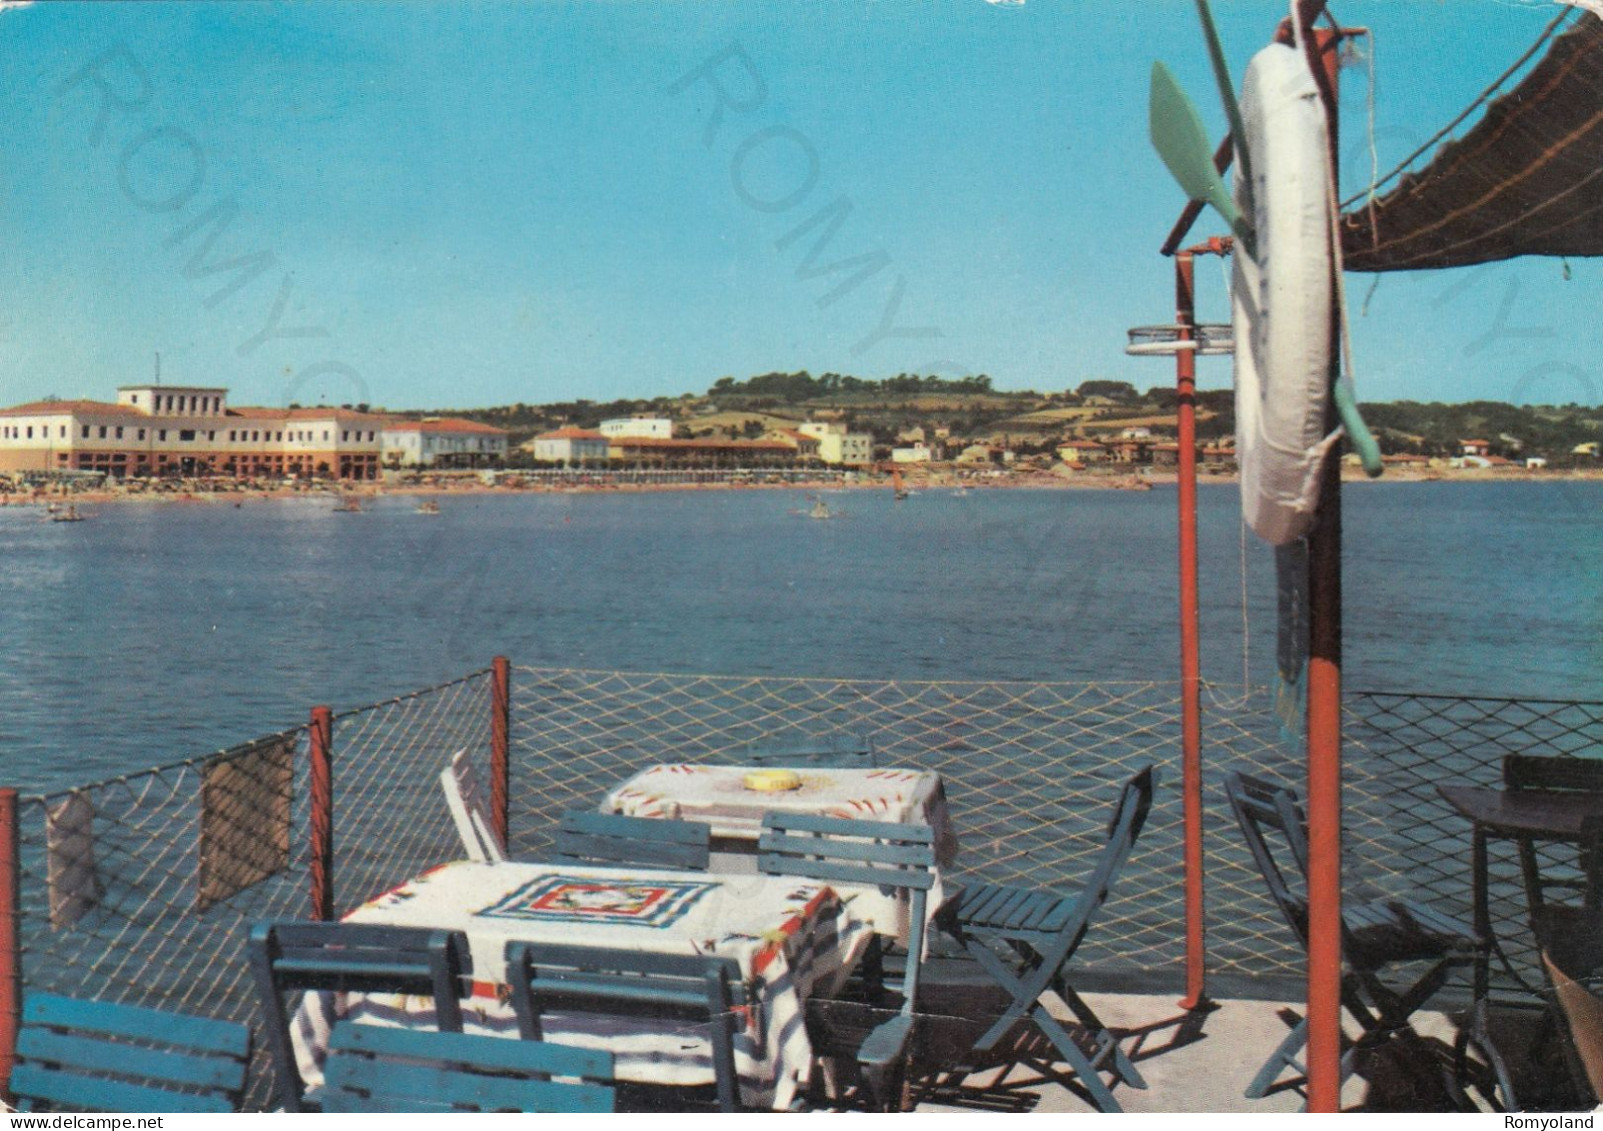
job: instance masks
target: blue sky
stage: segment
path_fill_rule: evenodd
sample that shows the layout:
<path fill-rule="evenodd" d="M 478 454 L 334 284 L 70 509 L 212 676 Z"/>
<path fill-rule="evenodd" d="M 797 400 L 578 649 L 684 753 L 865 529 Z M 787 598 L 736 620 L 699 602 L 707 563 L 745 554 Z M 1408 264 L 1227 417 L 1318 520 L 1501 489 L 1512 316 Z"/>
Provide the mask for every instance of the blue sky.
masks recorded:
<path fill-rule="evenodd" d="M 720 376 L 800 369 L 881 377 L 901 372 L 988 373 L 999 388 L 1068 389 L 1091 377 L 1165 384 L 1170 365 L 1123 355 L 1125 327 L 1172 317 L 1172 269 L 1155 252 L 1184 202 L 1146 140 L 1146 89 L 1153 59 L 1170 63 L 1218 136 L 1224 130 L 1191 2 L 1090 0 L 707 3 L 40 4 L 0 10 L 7 112 L 1 119 L 0 402 L 55 395 L 108 398 L 116 385 L 147 379 L 160 350 L 165 381 L 228 385 L 235 403 L 348 402 L 434 407 L 701 392 Z M 1357 378 L 1364 399 L 1603 401 L 1595 347 L 1600 266 L 1532 258 L 1480 269 L 1386 276 L 1359 317 L 1371 276 L 1349 275 Z M 1376 33 L 1376 147 L 1382 172 L 1445 122 L 1527 46 L 1559 9 L 1548 3 L 1483 0 L 1342 0 L 1337 15 Z M 1228 0 L 1216 12 L 1234 76 L 1269 36 L 1286 5 Z M 1343 183 L 1350 192 L 1367 182 L 1366 68 L 1343 72 Z M 1203 316 L 1226 316 L 1222 270 L 1200 261 Z M 1204 386 L 1229 384 L 1227 359 L 1203 362 Z M 841 216 L 840 226 L 808 271 L 808 249 Z M 815 268 L 861 255 L 859 266 L 830 273 Z M 732 106 L 714 123 L 716 81 Z"/>

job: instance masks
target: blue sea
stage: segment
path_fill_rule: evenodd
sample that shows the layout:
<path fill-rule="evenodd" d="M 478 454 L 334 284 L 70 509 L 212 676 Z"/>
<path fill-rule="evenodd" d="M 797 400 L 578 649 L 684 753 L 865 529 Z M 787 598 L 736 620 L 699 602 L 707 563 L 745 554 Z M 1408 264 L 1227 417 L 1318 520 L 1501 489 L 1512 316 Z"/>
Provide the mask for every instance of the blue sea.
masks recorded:
<path fill-rule="evenodd" d="M 312 704 L 355 707 L 459 676 L 504 653 L 516 664 L 620 670 L 916 679 L 1167 680 L 1177 678 L 1175 491 L 1002 490 L 924 491 L 898 504 L 887 489 L 825 493 L 835 519 L 804 518 L 812 497 L 796 490 L 444 496 L 438 517 L 419 516 L 410 498 L 382 498 L 357 515 L 335 513 L 328 498 L 202 505 L 132 503 L 84 508 L 92 521 L 49 524 L 37 508 L 0 509 L 0 782 L 31 792 L 88 782 L 215 749 L 305 720 Z M 1345 490 L 1345 684 L 1353 689 L 1603 700 L 1603 482 L 1461 483 L 1349 484 Z M 1200 497 L 1204 677 L 1220 683 L 1273 679 L 1276 606 L 1272 555 L 1241 528 L 1235 488 L 1204 484 Z"/>

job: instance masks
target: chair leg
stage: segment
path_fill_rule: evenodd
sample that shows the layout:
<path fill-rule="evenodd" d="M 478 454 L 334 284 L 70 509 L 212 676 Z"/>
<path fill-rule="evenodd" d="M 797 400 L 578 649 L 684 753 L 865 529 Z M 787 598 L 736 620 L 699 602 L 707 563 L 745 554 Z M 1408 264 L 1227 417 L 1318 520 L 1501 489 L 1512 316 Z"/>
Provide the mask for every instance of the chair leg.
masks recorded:
<path fill-rule="evenodd" d="M 1306 1076 L 1306 1067 L 1296 1058 L 1306 1043 L 1308 1028 L 1306 1017 L 1297 1024 L 1265 1062 L 1248 1086 L 1244 1093 L 1245 1097 L 1251 1099 L 1263 1099 L 1284 1070 L 1288 1067 L 1294 1069 L 1302 1076 Z"/>
<path fill-rule="evenodd" d="M 1123 1109 L 1101 1077 L 1097 1068 L 1057 1020 L 1043 1007 L 1037 1006 L 1031 1013 L 1032 1018 L 1074 1072 L 1091 1097 L 1095 1107 L 1101 1113 L 1122 1113 Z"/>
<path fill-rule="evenodd" d="M 1103 1058 L 1111 1059 L 1113 1072 L 1125 1083 L 1133 1088 L 1146 1089 L 1147 1085 L 1110 1030 L 1090 1006 L 1060 977 L 1054 981 L 1053 988 L 1070 1008 L 1082 1025 L 1088 1029 L 1097 1043 L 1097 1049 L 1092 1061 L 1100 1068 Z M 1037 1010 L 1044 1013 L 1044 1008 L 1037 1005 Z"/>

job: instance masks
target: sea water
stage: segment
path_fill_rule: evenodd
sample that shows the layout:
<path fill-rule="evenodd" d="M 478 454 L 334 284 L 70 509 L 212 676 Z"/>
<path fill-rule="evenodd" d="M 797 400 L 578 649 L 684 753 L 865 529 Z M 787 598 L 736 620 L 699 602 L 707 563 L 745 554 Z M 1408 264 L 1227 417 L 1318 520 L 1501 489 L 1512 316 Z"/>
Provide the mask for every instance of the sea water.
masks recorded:
<path fill-rule="evenodd" d="M 351 708 L 457 677 L 504 653 L 519 665 L 712 674 L 1003 680 L 1172 680 L 1178 677 L 1176 498 L 1173 487 L 1144 492 L 1010 489 L 926 490 L 898 503 L 887 489 L 826 492 L 831 519 L 808 518 L 812 497 L 801 491 L 737 490 L 444 496 L 439 516 L 417 515 L 413 499 L 380 498 L 358 513 L 336 513 L 329 498 L 206 504 L 141 502 L 80 508 L 91 521 L 50 524 L 37 507 L 0 509 L 0 781 L 28 792 L 70 786 L 220 748 L 304 720 L 311 704 Z M 1345 682 L 1353 689 L 1603 700 L 1603 482 L 1352 483 L 1345 490 Z M 1271 553 L 1241 529 L 1234 487 L 1204 484 L 1199 500 L 1204 678 L 1266 685 L 1274 676 L 1276 601 Z"/>

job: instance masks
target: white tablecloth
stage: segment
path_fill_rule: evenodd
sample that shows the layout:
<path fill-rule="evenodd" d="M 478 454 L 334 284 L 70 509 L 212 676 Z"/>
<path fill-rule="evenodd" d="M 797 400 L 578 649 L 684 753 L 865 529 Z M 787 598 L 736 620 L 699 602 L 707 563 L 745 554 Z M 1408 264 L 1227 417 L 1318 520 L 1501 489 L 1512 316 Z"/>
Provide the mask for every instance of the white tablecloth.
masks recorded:
<path fill-rule="evenodd" d="M 795 790 L 766 792 L 748 789 L 743 782 L 752 767 L 696 764 L 653 765 L 609 792 L 602 811 L 635 816 L 691 820 L 707 823 L 715 836 L 755 841 L 761 834 L 763 815 L 771 811 L 901 823 L 927 823 L 934 831 L 937 860 L 943 867 L 952 864 L 958 848 L 940 775 L 930 771 L 890 768 L 867 769 L 793 768 L 802 784 Z"/>
<path fill-rule="evenodd" d="M 519 1028 L 506 991 L 505 946 L 509 940 L 546 941 L 656 952 L 722 954 L 737 959 L 753 1005 L 735 1040 L 736 1065 L 746 1106 L 785 1109 L 807 1078 L 813 1058 L 803 1022 L 804 1002 L 815 993 L 833 994 L 870 939 L 869 925 L 826 885 L 787 878 L 546 864 L 459 862 L 442 866 L 368 903 L 347 917 L 348 921 L 457 929 L 466 933 L 473 961 L 475 995 L 463 1003 L 464 1031 L 516 1036 Z M 709 1084 L 714 1080 L 706 1037 L 692 1027 L 642 1019 L 550 1014 L 543 1021 L 545 1040 L 614 1052 L 619 1079 L 678 1085 Z M 303 1079 L 309 1087 L 319 1084 L 330 1030 L 338 1016 L 373 1024 L 434 1026 L 432 1001 L 404 996 L 307 994 L 291 1028 Z"/>

